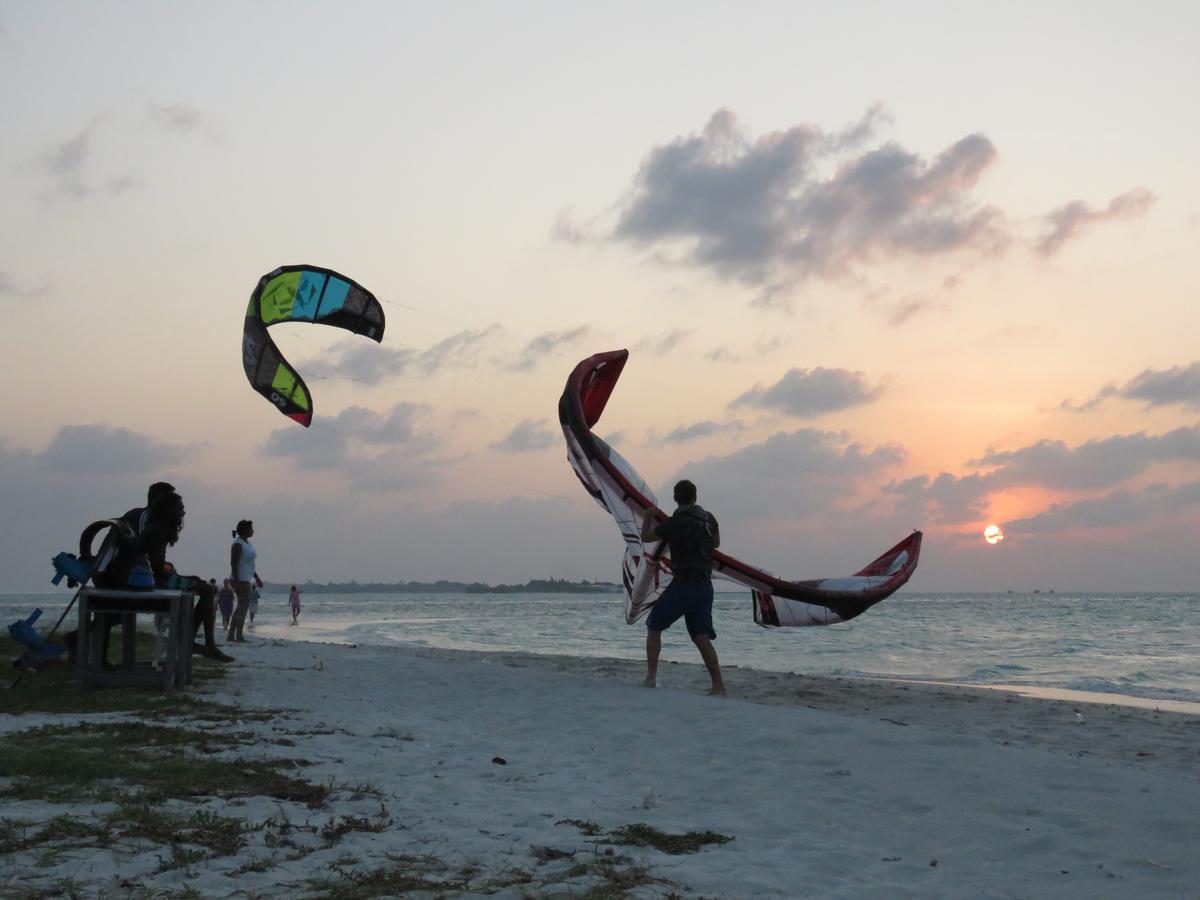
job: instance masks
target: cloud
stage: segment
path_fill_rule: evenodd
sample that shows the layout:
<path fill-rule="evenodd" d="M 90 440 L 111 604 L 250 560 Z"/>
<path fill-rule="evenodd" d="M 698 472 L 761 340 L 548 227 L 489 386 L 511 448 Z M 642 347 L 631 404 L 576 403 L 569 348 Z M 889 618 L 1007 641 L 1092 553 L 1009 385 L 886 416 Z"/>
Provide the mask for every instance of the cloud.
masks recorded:
<path fill-rule="evenodd" d="M 42 154 L 38 161 L 39 166 L 50 176 L 54 193 L 80 199 L 86 197 L 93 190 L 84 182 L 84 171 L 93 152 L 96 135 L 102 120 L 97 117 L 86 123 L 75 136 L 59 143 Z"/>
<path fill-rule="evenodd" d="M 526 345 L 505 367 L 512 370 L 523 371 L 531 370 L 543 359 L 560 349 L 571 346 L 592 334 L 592 329 L 585 325 L 562 331 L 547 331 L 530 340 Z"/>
<path fill-rule="evenodd" d="M 48 279 L 43 279 L 40 283 L 32 285 L 21 281 L 17 278 L 4 270 L 0 270 L 0 300 L 7 298 L 20 298 L 44 295 L 50 291 L 52 286 Z"/>
<path fill-rule="evenodd" d="M 1106 385 L 1090 399 L 1081 404 L 1074 404 L 1065 399 L 1060 405 L 1060 409 L 1072 412 L 1087 412 L 1096 408 L 1109 398 L 1114 397 L 1143 402 L 1147 408 L 1176 405 L 1195 410 L 1200 410 L 1200 360 L 1187 366 L 1177 366 L 1164 370 L 1146 369 L 1119 387 L 1114 384 Z"/>
<path fill-rule="evenodd" d="M 183 102 L 169 103 L 159 103 L 151 101 L 147 108 L 149 117 L 153 122 L 166 130 L 186 134 L 194 133 L 206 127 L 206 116 L 196 107 Z"/>
<path fill-rule="evenodd" d="M 1153 484 L 1139 491 L 1118 490 L 1097 498 L 1091 498 L 1069 503 L 1056 504 L 1035 515 L 1006 522 L 1004 528 L 1009 535 L 1026 534 L 1044 534 L 1083 528 L 1108 527 L 1121 527 L 1153 519 L 1200 503 L 1200 480 L 1176 486 Z"/>
<path fill-rule="evenodd" d="M 969 461 L 969 465 L 991 467 L 990 471 L 961 476 L 942 473 L 933 478 L 922 476 L 890 484 L 884 489 L 903 498 L 916 507 L 933 504 L 938 521 L 952 523 L 970 521 L 985 515 L 988 495 L 1008 488 L 1037 487 L 1061 491 L 1084 491 L 1111 488 L 1145 471 L 1153 464 L 1163 462 L 1200 462 L 1200 426 L 1178 429 L 1156 436 L 1142 432 L 1092 440 L 1073 448 L 1061 441 L 1043 440 L 1012 451 L 990 451 L 980 458 Z"/>
<path fill-rule="evenodd" d="M 792 368 L 775 384 L 765 388 L 757 385 L 731 402 L 732 407 L 750 406 L 764 408 L 802 418 L 809 418 L 871 402 L 881 394 L 883 387 L 868 388 L 863 373 L 839 369 L 827 369 L 820 367 L 810 370 Z"/>
<path fill-rule="evenodd" d="M 382 413 L 358 406 L 347 408 L 331 419 L 317 419 L 309 429 L 286 426 L 273 431 L 259 452 L 269 457 L 288 458 L 300 469 L 338 471 L 352 484 L 368 485 L 370 472 L 389 459 L 391 450 L 403 449 L 409 469 L 416 465 L 420 456 L 438 445 L 439 439 L 421 426 L 431 410 L 424 404 L 403 402 Z M 381 453 L 367 448 L 385 448 Z M 420 463 L 428 466 L 429 460 Z"/>
<path fill-rule="evenodd" d="M 1045 233 L 1035 244 L 1036 251 L 1047 257 L 1056 254 L 1067 242 L 1076 238 L 1097 225 L 1107 221 L 1127 220 L 1145 215 L 1157 200 L 1156 196 L 1144 187 L 1138 187 L 1112 198 L 1104 209 L 1094 210 L 1086 203 L 1078 200 L 1065 204 L 1043 217 L 1046 227 Z"/>
<path fill-rule="evenodd" d="M 59 196 L 81 201 L 98 191 L 114 197 L 128 193 L 139 185 L 138 177 L 132 172 L 98 178 L 88 176 L 103 118 L 95 116 L 73 137 L 63 141 L 42 153 L 34 165 L 49 177 L 51 186 L 44 199 L 49 200 Z"/>
<path fill-rule="evenodd" d="M 548 448 L 557 444 L 561 440 L 559 436 L 546 427 L 549 420 L 544 418 L 539 420 L 527 419 L 519 422 L 506 437 L 489 445 L 493 449 L 511 453 L 534 451 Z"/>
<path fill-rule="evenodd" d="M 680 478 L 689 478 L 699 486 L 702 505 L 753 519 L 778 517 L 793 519 L 820 512 L 828 512 L 851 499 L 860 488 L 877 480 L 879 471 L 903 462 L 906 453 L 899 446 L 891 444 L 869 449 L 841 434 L 806 428 L 791 432 L 779 432 L 763 441 L 722 456 L 709 456 L 685 466 L 666 484 L 670 485 Z M 663 496 L 671 496 L 668 486 Z"/>
<path fill-rule="evenodd" d="M 722 423 L 707 420 L 695 423 L 691 425 L 678 427 L 669 432 L 660 439 L 662 444 L 678 444 L 730 432 L 741 432 L 745 426 L 738 420 Z"/>
<path fill-rule="evenodd" d="M 810 278 L 843 276 L 874 260 L 898 256 L 932 256 L 968 249 L 988 253 L 1001 249 L 1008 240 L 1001 212 L 974 202 L 970 194 L 997 156 L 989 139 L 977 134 L 963 137 L 929 161 L 890 142 L 859 155 L 847 155 L 873 135 L 885 116 L 875 107 L 857 125 L 833 136 L 812 125 L 802 124 L 752 140 L 745 133 L 732 110 L 718 110 L 700 133 L 682 137 L 650 150 L 608 238 L 677 256 L 684 262 L 761 290 L 760 305 L 783 305 L 787 291 Z"/>
<path fill-rule="evenodd" d="M 44 451 L 36 456 L 37 460 L 52 470 L 68 475 L 115 474 L 130 474 L 157 470 L 186 460 L 200 448 L 200 444 L 176 445 L 121 427 L 111 427 L 99 424 L 61 426 Z"/>
<path fill-rule="evenodd" d="M 340 342 L 321 355 L 305 361 L 297 367 L 310 377 L 339 377 L 373 385 L 414 370 L 428 376 L 450 367 L 469 367 L 475 364 L 480 351 L 504 331 L 499 324 L 493 324 L 481 329 L 466 329 L 441 340 L 425 350 L 385 347 L 357 340 Z"/>
<path fill-rule="evenodd" d="M 683 344 L 692 333 L 689 329 L 675 329 L 663 335 L 648 336 L 640 340 L 634 347 L 635 352 L 659 356 L 670 352 Z"/>
<path fill-rule="evenodd" d="M 751 349 L 739 350 L 726 346 L 719 346 L 704 353 L 704 357 L 712 362 L 723 363 L 735 363 L 750 358 L 760 359 L 784 347 L 789 341 L 783 336 L 778 334 L 770 337 L 761 337 L 755 341 Z"/>

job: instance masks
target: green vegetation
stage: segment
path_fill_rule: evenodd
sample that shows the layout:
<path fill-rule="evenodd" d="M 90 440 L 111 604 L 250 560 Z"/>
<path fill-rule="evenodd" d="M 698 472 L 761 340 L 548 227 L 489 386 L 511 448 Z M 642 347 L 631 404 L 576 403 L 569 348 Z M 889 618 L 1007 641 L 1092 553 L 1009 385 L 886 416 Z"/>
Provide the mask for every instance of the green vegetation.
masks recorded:
<path fill-rule="evenodd" d="M 0 737 L 0 775 L 15 780 L 0 791 L 0 797 L 71 802 L 82 800 L 121 800 L 130 798 L 131 789 L 146 803 L 215 796 L 223 798 L 262 796 L 307 803 L 311 807 L 323 805 L 330 788 L 312 784 L 283 773 L 281 767 L 294 768 L 294 761 L 245 759 L 232 766 L 228 757 L 213 758 L 213 754 L 254 741 L 253 735 L 244 732 L 196 731 L 178 727 L 150 725 L 138 722 L 114 722 L 40 727 Z"/>
<path fill-rule="evenodd" d="M 197 698 L 181 692 L 166 694 L 154 688 L 128 687 L 83 689 L 75 682 L 69 669 L 64 666 L 26 674 L 15 688 L 10 689 L 20 670 L 10 669 L 11 674 L 0 686 L 0 712 L 16 715 L 26 713 L 128 713 L 151 719 L 173 716 L 203 715 L 230 718 L 245 718 L 241 711 Z M 225 677 L 227 666 L 203 658 L 193 657 L 193 678 L 198 685 Z M 0 661 L 16 660 L 26 649 L 6 634 L 0 634 Z M 150 655 L 152 635 L 138 632 L 139 653 Z M 114 659 L 119 652 L 120 639 L 114 636 L 109 656 Z"/>

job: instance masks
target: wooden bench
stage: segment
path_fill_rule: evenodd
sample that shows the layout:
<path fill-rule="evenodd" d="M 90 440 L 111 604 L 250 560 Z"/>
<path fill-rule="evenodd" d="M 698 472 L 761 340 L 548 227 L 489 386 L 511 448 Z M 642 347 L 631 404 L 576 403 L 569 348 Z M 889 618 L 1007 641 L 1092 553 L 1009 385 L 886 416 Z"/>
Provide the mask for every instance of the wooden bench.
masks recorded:
<path fill-rule="evenodd" d="M 193 604 L 195 596 L 189 592 L 157 590 L 151 591 L 130 591 L 90 588 L 80 591 L 78 603 L 78 626 L 75 671 L 77 680 L 83 685 L 138 685 L 156 687 L 169 691 L 192 683 Z M 136 618 L 139 614 L 158 616 L 157 623 L 165 633 L 161 648 L 156 640 L 156 658 L 138 660 L 136 644 Z M 114 617 L 122 630 L 121 662 L 112 668 L 105 664 L 104 649 L 107 626 Z"/>

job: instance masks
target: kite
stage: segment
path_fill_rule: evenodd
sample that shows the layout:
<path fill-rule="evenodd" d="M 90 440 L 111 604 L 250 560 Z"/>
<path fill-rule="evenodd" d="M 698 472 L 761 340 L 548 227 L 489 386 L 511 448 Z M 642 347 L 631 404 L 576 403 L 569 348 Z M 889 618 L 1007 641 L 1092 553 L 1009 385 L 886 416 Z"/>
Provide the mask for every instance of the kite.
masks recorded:
<path fill-rule="evenodd" d="M 306 322 L 337 327 L 382 342 L 385 324 L 384 312 L 378 299 L 358 283 L 334 271 L 316 266 L 281 266 L 262 277 L 251 295 L 245 318 L 242 349 L 244 371 L 252 387 L 265 397 L 285 415 L 306 427 L 311 425 L 313 414 L 312 397 L 301 376 L 282 355 L 266 329 L 281 322 Z"/>
<path fill-rule="evenodd" d="M 622 570 L 626 620 L 631 625 L 647 613 L 672 578 L 669 550 L 663 541 L 642 542 L 642 523 L 648 518 L 666 519 L 653 492 L 626 459 L 590 430 L 599 420 L 627 360 L 627 349 L 596 354 L 579 363 L 569 377 L 559 403 L 559 417 L 566 441 L 569 461 L 582 486 L 615 520 L 626 545 Z M 713 551 L 713 576 L 742 585 L 751 590 L 755 623 L 765 627 L 825 625 L 849 621 L 892 594 L 910 579 L 917 566 L 923 534 L 917 530 L 851 576 L 801 581 L 786 581 L 718 550 Z"/>

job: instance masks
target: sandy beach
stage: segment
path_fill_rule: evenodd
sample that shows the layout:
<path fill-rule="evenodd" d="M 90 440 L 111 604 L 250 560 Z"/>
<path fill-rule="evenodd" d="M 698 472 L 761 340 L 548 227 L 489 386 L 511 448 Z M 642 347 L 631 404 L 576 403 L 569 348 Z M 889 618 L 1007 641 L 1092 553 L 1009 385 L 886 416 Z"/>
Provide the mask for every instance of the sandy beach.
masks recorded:
<path fill-rule="evenodd" d="M 1200 897 L 1200 708 L 1161 709 L 1028 697 L 1005 691 L 861 679 L 832 679 L 728 669 L 729 699 L 708 698 L 700 666 L 665 664 L 657 690 L 640 687 L 641 665 L 632 661 L 323 644 L 260 638 L 241 649 L 231 672 L 196 692 L 246 711 L 246 719 L 222 725 L 246 736 L 236 755 L 290 759 L 306 780 L 332 789 L 323 806 L 259 796 L 169 802 L 240 818 L 248 824 L 238 852 L 167 868 L 161 845 L 126 835 L 108 847 L 19 850 L 4 854 L 6 896 L 27 896 L 59 882 L 83 887 L 83 896 L 437 896 L 858 897 Z M 43 822 L 57 815 L 103 816 L 107 805 L 4 799 L 4 820 Z M 72 716 L 0 715 L 0 735 L 46 724 L 120 719 L 116 714 Z M 689 835 L 682 853 L 654 847 L 660 837 Z M 412 880 L 381 879 L 404 869 Z"/>

